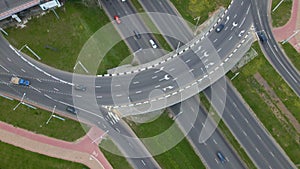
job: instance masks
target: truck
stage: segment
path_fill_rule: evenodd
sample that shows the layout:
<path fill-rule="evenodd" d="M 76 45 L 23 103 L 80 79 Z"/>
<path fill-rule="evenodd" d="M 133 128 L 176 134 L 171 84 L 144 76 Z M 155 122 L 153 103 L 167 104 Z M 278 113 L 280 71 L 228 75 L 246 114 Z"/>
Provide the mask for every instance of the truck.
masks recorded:
<path fill-rule="evenodd" d="M 30 81 L 22 78 L 16 77 L 12 77 L 10 81 L 12 83 L 18 85 L 29 86 L 30 85 Z"/>

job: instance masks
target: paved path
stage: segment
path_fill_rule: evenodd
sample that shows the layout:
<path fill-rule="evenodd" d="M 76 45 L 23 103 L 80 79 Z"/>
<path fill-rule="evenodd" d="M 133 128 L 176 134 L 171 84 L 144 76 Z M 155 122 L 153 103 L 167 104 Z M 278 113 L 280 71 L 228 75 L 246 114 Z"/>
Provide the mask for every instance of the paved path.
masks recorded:
<path fill-rule="evenodd" d="M 274 35 L 277 41 L 282 41 L 286 39 L 293 34 L 295 30 L 300 30 L 300 5 L 299 0 L 293 0 L 293 4 L 291 17 L 288 22 L 288 23 L 281 27 L 275 28 L 273 30 Z M 290 39 L 289 43 L 294 46 L 294 47 L 300 54 L 300 31 L 294 38 Z"/>
<path fill-rule="evenodd" d="M 68 142 L 52 138 L 42 135 L 36 134 L 32 132 L 19 128 L 13 126 L 2 122 L 0 122 L 0 140 L 13 145 L 30 151 L 35 152 L 49 156 L 75 162 L 81 163 L 87 166 L 92 169 L 112 169 L 112 167 L 98 148 L 98 143 L 102 140 L 98 139 L 94 144 L 93 140 L 100 137 L 103 133 L 100 129 L 96 127 L 92 127 L 88 133 L 85 136 L 74 142 Z"/>

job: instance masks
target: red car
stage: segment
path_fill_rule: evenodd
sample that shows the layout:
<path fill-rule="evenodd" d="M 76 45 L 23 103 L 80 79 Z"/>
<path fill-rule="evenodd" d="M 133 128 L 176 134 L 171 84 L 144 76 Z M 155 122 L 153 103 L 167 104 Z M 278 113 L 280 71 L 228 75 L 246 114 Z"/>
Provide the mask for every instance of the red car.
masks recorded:
<path fill-rule="evenodd" d="M 120 16 L 115 15 L 114 17 L 115 21 L 119 24 L 121 23 L 121 21 L 119 17 Z"/>

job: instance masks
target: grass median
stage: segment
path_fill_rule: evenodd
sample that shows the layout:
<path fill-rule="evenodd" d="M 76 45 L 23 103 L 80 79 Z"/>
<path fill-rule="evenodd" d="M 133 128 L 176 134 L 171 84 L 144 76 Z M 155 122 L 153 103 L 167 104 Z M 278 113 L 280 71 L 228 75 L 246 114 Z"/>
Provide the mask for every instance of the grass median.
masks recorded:
<path fill-rule="evenodd" d="M 283 114 L 283 112 L 276 113 L 275 111 L 276 107 L 270 107 L 270 102 L 267 102 L 266 98 L 269 98 L 268 94 L 260 84 L 256 80 L 254 77 L 254 74 L 259 73 L 268 83 L 275 92 L 280 99 L 299 122 L 300 116 L 299 112 L 300 108 L 300 98 L 297 97 L 277 72 L 273 68 L 265 58 L 262 53 L 257 42 L 252 46 L 258 53 L 258 57 L 257 57 L 245 66 L 240 70 L 240 74 L 233 81 L 233 83 L 238 90 L 260 120 L 275 139 L 284 150 L 290 158 L 295 164 L 299 164 L 300 160 L 299 158 L 300 154 L 299 133 L 297 133 L 293 127 Z M 278 103 L 273 103 L 274 106 Z"/>
<path fill-rule="evenodd" d="M 225 124 L 222 119 L 221 119 L 218 124 L 218 129 L 220 129 L 220 131 L 225 137 L 230 144 L 235 150 L 238 154 L 239 156 L 245 163 L 249 169 L 256 169 L 255 165 L 253 163 L 246 153 L 244 149 L 241 146 L 228 128 Z M 209 112 L 211 116 L 216 121 L 220 119 L 220 118 L 217 113 L 212 107 L 210 102 L 208 100 L 204 94 L 205 93 L 201 93 L 199 94 L 200 100 L 201 102 L 206 109 L 207 110 L 214 110 L 211 112 Z"/>
<path fill-rule="evenodd" d="M 120 155 L 121 153 L 118 149 L 116 145 L 114 144 L 112 140 L 108 139 L 103 139 L 101 142 L 99 147 L 101 151 L 105 156 L 114 169 L 132 169 L 132 168 L 128 162 L 125 157 L 116 155 L 117 154 L 110 153 L 113 152 L 118 152 Z M 101 147 L 101 146 L 106 147 L 104 146 L 109 147 L 114 149 L 115 150 L 111 150 L 111 152 L 108 151 Z"/>
<path fill-rule="evenodd" d="M 145 11 L 142 6 L 139 2 L 138 0 L 131 0 L 133 6 L 134 6 L 138 13 L 142 13 L 141 14 L 140 16 L 143 21 L 147 27 L 148 28 L 150 29 L 150 32 L 152 32 L 160 47 L 165 50 L 168 51 L 172 51 L 172 49 L 165 39 L 162 34 L 159 34 L 160 31 L 158 29 L 147 14 L 146 15 Z"/>
<path fill-rule="evenodd" d="M 52 113 L 39 109 L 34 110 L 25 106 L 21 104 L 14 112 L 13 108 L 20 102 L 16 101 L 12 101 L 0 97 L 0 105 L 1 109 L 0 112 L 0 121 L 11 124 L 17 127 L 23 128 L 36 133 L 46 135 L 55 138 L 67 141 L 74 141 L 81 137 L 85 135 L 85 133 L 80 123 L 76 121 L 66 118 L 64 122 L 56 118 L 52 118 L 48 125 L 46 123 L 51 114 Z"/>
<path fill-rule="evenodd" d="M 226 8 L 230 4 L 231 0 L 216 0 L 212 1 L 202 0 L 171 0 L 171 1 L 177 9 L 184 19 L 195 25 L 197 21 L 193 19 L 200 16 L 199 25 L 204 22 L 208 19 L 210 14 L 217 10 L 218 8 L 222 6 Z"/>
<path fill-rule="evenodd" d="M 200 159 L 194 151 L 192 147 L 186 138 L 185 138 L 171 149 L 161 154 L 153 157 L 163 169 L 179 169 L 183 168 L 188 169 L 195 169 L 193 168 L 201 169 L 205 168 Z M 137 125 L 131 123 L 131 127 L 139 138 L 145 138 L 152 137 L 163 132 L 168 129 L 175 122 L 169 117 L 167 112 L 165 112 L 155 120 L 151 122 Z M 156 148 L 158 147 L 163 150 L 166 147 L 162 147 L 159 141 L 154 139 L 154 143 L 152 143 L 152 147 L 154 144 Z M 166 134 L 165 140 L 172 140 L 172 135 Z M 176 125 L 176 132 L 178 129 L 178 134 L 182 134 L 180 129 Z"/>
<path fill-rule="evenodd" d="M 300 55 L 292 45 L 288 43 L 286 43 L 283 45 L 282 46 L 286 54 L 292 63 L 298 70 L 299 72 L 300 70 Z"/>
<path fill-rule="evenodd" d="M 272 0 L 272 6 L 271 10 L 272 10 L 282 1 L 282 2 L 278 8 L 273 12 L 271 11 L 272 21 L 272 25 L 275 27 L 279 27 L 285 25 L 289 20 L 291 16 L 291 13 L 293 1 L 292 0 Z"/>
<path fill-rule="evenodd" d="M 16 168 L 14 169 L 20 168 L 27 169 L 25 168 L 36 169 L 44 168 L 51 169 L 65 169 L 69 168 L 76 169 L 87 169 L 89 168 L 81 164 L 73 162 L 50 157 L 36 153 L 25 150 L 0 141 L 0 155 L 1 159 L 0 168 L 6 169 L 11 168 Z"/>

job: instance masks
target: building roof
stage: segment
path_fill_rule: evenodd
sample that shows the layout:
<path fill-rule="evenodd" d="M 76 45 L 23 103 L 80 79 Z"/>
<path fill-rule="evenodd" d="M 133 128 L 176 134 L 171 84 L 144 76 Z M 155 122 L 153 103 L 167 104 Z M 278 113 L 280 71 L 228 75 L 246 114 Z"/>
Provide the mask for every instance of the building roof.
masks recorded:
<path fill-rule="evenodd" d="M 4 19 L 11 16 L 12 15 L 19 12 L 27 9 L 34 6 L 38 5 L 40 2 L 40 0 L 0 0 L 0 20 Z"/>

